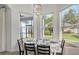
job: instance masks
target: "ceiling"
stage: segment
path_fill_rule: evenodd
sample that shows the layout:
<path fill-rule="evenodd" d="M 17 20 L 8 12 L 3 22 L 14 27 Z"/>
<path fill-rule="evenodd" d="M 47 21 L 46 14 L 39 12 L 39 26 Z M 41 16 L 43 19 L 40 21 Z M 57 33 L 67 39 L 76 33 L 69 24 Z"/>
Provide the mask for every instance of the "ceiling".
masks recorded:
<path fill-rule="evenodd" d="M 42 13 L 43 15 L 49 13 L 53 12 L 55 8 L 56 10 L 58 8 L 60 10 L 64 8 L 64 7 L 68 5 L 66 4 L 41 4 L 42 6 Z M 33 4 L 14 4 L 12 5 L 14 8 L 18 8 L 19 9 L 21 13 L 24 13 L 27 14 L 25 13 L 33 14 Z M 26 12 L 26 11 L 27 11 L 28 12 Z"/>

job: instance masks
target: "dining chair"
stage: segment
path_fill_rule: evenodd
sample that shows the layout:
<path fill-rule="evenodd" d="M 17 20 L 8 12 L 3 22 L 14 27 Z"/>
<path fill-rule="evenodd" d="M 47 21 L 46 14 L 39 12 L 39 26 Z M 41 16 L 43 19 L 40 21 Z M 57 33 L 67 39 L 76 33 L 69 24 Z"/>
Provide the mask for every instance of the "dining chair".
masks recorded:
<path fill-rule="evenodd" d="M 19 55 L 24 55 L 24 48 L 23 41 L 24 40 L 21 39 L 17 40 L 17 41 L 19 49 Z"/>
<path fill-rule="evenodd" d="M 24 46 L 26 55 L 30 54 L 27 52 L 33 52 L 35 56 L 36 54 L 35 44 L 33 43 L 24 43 Z"/>
<path fill-rule="evenodd" d="M 42 45 L 37 45 L 37 54 L 40 55 L 50 55 L 50 46 Z"/>
<path fill-rule="evenodd" d="M 62 52 L 57 52 L 56 55 L 63 55 L 64 46 L 65 42 L 64 38 L 61 42 L 61 47 L 60 45 L 61 51 Z"/>

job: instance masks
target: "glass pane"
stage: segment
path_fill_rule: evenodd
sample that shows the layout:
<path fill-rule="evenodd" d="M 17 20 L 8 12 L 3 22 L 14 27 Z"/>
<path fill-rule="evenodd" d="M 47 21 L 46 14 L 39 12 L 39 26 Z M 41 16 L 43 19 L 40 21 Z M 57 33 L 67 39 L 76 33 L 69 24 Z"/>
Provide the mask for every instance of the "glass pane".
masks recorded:
<path fill-rule="evenodd" d="M 44 18 L 44 38 L 47 39 L 51 39 L 53 35 L 53 26 L 52 22 L 53 18 L 53 14 L 47 14 Z"/>
<path fill-rule="evenodd" d="M 26 39 L 26 34 L 25 33 L 22 34 L 24 39 L 25 37 Z"/>
<path fill-rule="evenodd" d="M 26 27 L 22 27 L 22 32 L 25 33 L 26 33 Z"/>
<path fill-rule="evenodd" d="M 25 27 L 27 25 L 25 23 L 21 21 L 21 27 Z"/>
<path fill-rule="evenodd" d="M 28 24 L 27 29 L 27 36 L 28 38 L 32 38 L 32 25 L 29 26 Z"/>

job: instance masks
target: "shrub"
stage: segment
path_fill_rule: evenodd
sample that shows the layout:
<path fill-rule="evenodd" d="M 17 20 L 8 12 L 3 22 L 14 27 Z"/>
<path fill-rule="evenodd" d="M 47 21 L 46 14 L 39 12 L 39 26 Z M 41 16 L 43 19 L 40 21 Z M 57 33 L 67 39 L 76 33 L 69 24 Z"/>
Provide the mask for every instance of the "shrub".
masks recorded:
<path fill-rule="evenodd" d="M 49 30 L 45 30 L 44 33 L 46 35 L 50 35 L 50 31 Z"/>

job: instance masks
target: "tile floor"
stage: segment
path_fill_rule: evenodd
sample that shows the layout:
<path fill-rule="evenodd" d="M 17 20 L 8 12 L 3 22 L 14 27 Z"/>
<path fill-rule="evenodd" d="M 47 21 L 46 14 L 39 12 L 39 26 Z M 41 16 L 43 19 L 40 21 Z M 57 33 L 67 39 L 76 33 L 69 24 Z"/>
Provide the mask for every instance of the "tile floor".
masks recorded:
<path fill-rule="evenodd" d="M 0 55 L 19 55 L 17 50 L 17 52 L 11 52 L 3 51 L 5 52 L 0 52 Z"/>

